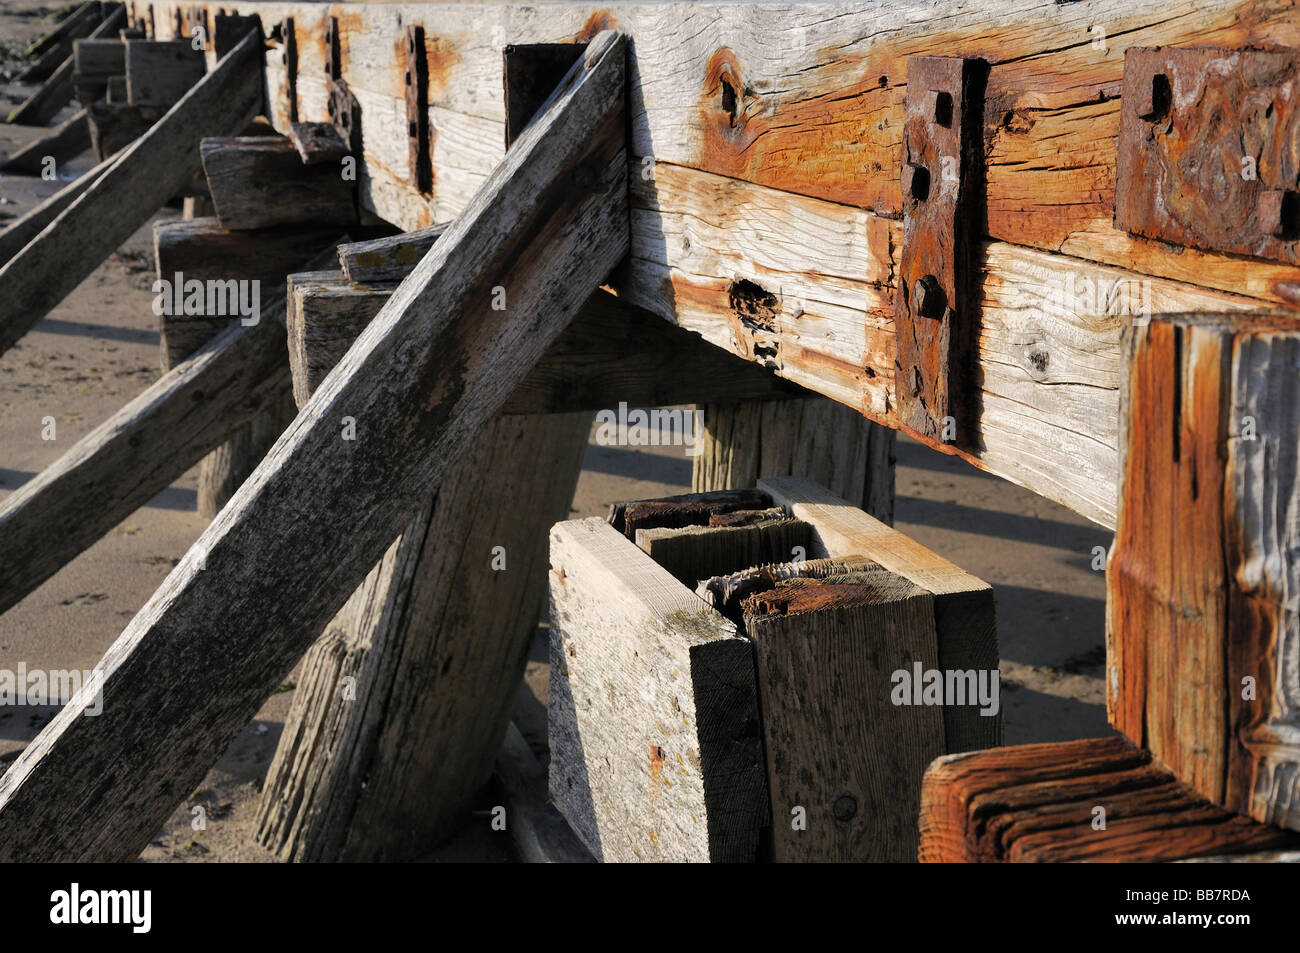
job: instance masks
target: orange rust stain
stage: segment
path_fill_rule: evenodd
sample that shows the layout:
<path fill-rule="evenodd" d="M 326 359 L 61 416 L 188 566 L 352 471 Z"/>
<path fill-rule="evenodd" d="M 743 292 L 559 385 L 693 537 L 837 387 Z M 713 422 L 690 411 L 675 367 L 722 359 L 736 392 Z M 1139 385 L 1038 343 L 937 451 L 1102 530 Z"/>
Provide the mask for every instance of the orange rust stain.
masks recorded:
<path fill-rule="evenodd" d="M 665 759 L 665 755 L 662 748 L 653 744 L 649 744 L 650 760 L 651 786 L 654 787 L 663 780 L 662 776 L 663 766 Z"/>
<path fill-rule="evenodd" d="M 583 43 L 590 42 L 595 36 L 604 31 L 618 28 L 618 22 L 607 10 L 597 10 L 590 15 L 582 28 L 574 37 L 574 42 Z"/>
<path fill-rule="evenodd" d="M 460 55 L 455 45 L 445 37 L 426 35 L 425 42 L 430 104 L 444 100 L 453 79 L 454 69 L 460 60 Z"/>

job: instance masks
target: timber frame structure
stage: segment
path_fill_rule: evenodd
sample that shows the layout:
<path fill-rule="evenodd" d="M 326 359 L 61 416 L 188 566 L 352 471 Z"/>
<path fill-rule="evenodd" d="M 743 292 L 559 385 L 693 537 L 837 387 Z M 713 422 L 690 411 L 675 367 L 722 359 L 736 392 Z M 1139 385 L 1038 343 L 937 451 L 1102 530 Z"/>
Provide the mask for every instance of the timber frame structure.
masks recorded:
<path fill-rule="evenodd" d="M 478 432 L 520 403 L 521 382 L 543 392 L 551 352 L 600 337 L 589 296 L 630 305 L 764 370 L 774 392 L 793 384 L 1067 507 L 1118 535 L 1108 584 L 1107 691 L 1111 723 L 1209 803 L 1283 829 L 1300 830 L 1300 475 L 1300 312 L 1300 114 L 1290 102 L 1300 15 L 1286 0 L 1141 0 L 684 4 L 128 2 L 126 19 L 155 40 L 202 38 L 210 76 L 261 76 L 263 115 L 285 137 L 300 123 L 331 124 L 355 165 L 359 225 L 388 223 L 406 232 L 452 223 L 392 284 L 303 392 L 300 415 L 110 652 L 110 689 L 161 674 L 226 695 L 200 742 L 185 701 L 156 688 L 137 704 L 178 725 L 132 753 L 130 765 L 100 784 L 101 759 L 148 734 L 143 724 L 84 721 L 65 711 L 0 782 L 0 857 L 114 858 L 139 849 L 193 779 L 384 557 Z M 283 348 L 279 330 L 228 332 L 171 370 L 168 386 L 263 338 Z M 212 613 L 218 576 L 233 592 L 222 625 L 247 629 L 246 654 L 201 672 L 194 659 L 223 651 Z M 613 388 L 553 389 L 530 406 L 553 412 L 597 408 Z M 128 174 L 121 159 L 66 199 L 73 220 Z M 367 418 L 380 451 L 363 458 L 338 447 L 337 418 Z M 22 285 L 23 238 L 0 268 L 0 291 L 56 298 L 69 289 Z M 96 788 L 95 821 L 77 821 L 52 793 L 70 783 Z M 530 306 L 488 331 L 487 291 L 503 286 Z M 262 408 L 261 396 L 190 447 L 204 453 Z M 0 303 L 0 342 L 6 347 L 41 315 L 18 318 Z M 0 591 L 0 608 L 21 598 L 53 564 Z M 511 58 L 530 52 L 535 90 L 511 79 Z M 269 608 L 286 580 L 299 582 L 300 606 Z M 965 804 L 947 788 L 921 797 L 960 816 Z M 254 113 L 242 79 L 227 126 Z M 704 386 L 663 394 L 699 402 L 724 399 Z M 1260 682 L 1250 705 L 1235 700 L 1240 677 Z M 750 399 L 770 386 L 737 372 L 727 364 Z M 113 501 L 115 515 L 138 505 L 144 487 Z M 183 120 L 173 110 L 148 135 L 177 131 Z M 1209 569 L 1189 554 L 1199 546 L 1220 554 Z M 1182 172 L 1186 156 L 1224 175 Z"/>

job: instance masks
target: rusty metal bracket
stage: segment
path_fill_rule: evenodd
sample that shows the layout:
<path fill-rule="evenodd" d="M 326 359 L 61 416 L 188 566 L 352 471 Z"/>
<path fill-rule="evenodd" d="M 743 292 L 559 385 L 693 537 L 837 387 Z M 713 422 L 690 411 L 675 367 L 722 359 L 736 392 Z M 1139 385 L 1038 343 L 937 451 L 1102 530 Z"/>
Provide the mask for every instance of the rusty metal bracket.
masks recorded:
<path fill-rule="evenodd" d="M 324 68 L 327 81 L 341 79 L 341 49 L 338 17 L 330 16 L 325 19 L 324 32 Z"/>
<path fill-rule="evenodd" d="M 291 123 L 299 121 L 298 110 L 297 79 L 298 69 L 298 55 L 294 19 L 286 16 L 280 23 L 281 61 L 286 74 L 286 94 L 288 101 L 288 112 Z"/>
<path fill-rule="evenodd" d="M 975 413 L 971 372 L 978 332 L 975 250 L 983 230 L 982 145 L 983 99 L 988 67 L 981 59 L 909 55 L 901 172 L 904 226 L 895 314 L 897 349 L 895 379 L 900 422 L 908 430 L 929 442 L 972 444 Z"/>
<path fill-rule="evenodd" d="M 433 177 L 428 107 L 428 72 L 424 30 L 422 26 L 411 24 L 406 27 L 406 66 L 404 76 L 410 171 L 412 183 L 422 195 L 431 193 Z"/>
<path fill-rule="evenodd" d="M 506 117 L 506 143 L 507 149 L 532 119 L 540 107 L 555 90 L 573 65 L 584 54 L 586 43 L 506 45 L 503 51 Z"/>
<path fill-rule="evenodd" d="M 1115 199 L 1115 225 L 1131 233 L 1207 250 L 1299 264 L 1300 259 L 1300 49 L 1160 48 L 1128 48 L 1125 57 Z"/>

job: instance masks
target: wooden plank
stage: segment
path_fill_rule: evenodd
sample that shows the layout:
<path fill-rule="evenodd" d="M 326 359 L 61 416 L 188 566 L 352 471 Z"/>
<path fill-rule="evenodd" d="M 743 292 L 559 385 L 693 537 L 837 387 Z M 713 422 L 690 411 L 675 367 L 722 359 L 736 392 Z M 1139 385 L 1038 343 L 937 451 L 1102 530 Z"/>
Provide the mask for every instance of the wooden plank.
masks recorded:
<path fill-rule="evenodd" d="M 933 595 L 938 668 L 944 671 L 996 672 L 999 662 L 993 589 L 985 583 L 902 533 L 873 518 L 808 480 L 792 477 L 760 479 L 758 487 L 797 518 L 810 524 L 814 529 L 809 557 L 863 555 Z M 994 746 L 1002 742 L 1002 715 L 987 717 L 970 707 L 944 706 L 943 717 L 946 750 L 951 753 Z"/>
<path fill-rule="evenodd" d="M 49 78 L 25 100 L 8 114 L 6 121 L 12 124 L 43 126 L 48 124 L 54 117 L 73 97 L 73 59 L 69 55 L 51 74 Z"/>
<path fill-rule="evenodd" d="M 1300 365 L 1300 319 L 1293 316 L 1172 315 L 1129 330 L 1124 341 L 1129 360 L 1124 391 L 1120 518 L 1108 565 L 1107 636 L 1108 713 L 1113 726 L 1148 749 L 1203 798 L 1262 821 L 1300 830 L 1300 710 L 1293 678 L 1300 655 L 1300 624 L 1288 602 L 1300 582 L 1291 554 L 1300 542 L 1294 514 L 1300 511 L 1300 403 L 1296 372 Z"/>
<path fill-rule="evenodd" d="M 602 861 L 745 861 L 755 859 L 760 827 L 766 823 L 768 809 L 759 744 L 752 650 L 730 622 L 710 608 L 602 519 L 558 523 L 551 532 L 551 683 L 548 715 L 551 753 L 550 786 L 552 800 L 596 858 Z"/>
<path fill-rule="evenodd" d="M 90 699 L 78 696 L 55 718 L 0 779 L 0 857 L 127 858 L 135 854 L 238 734 L 418 509 L 457 457 L 627 249 L 626 162 L 623 146 L 625 41 L 607 32 L 594 40 L 543 118 L 523 135 L 472 205 L 414 271 L 250 479 L 127 629 L 103 662 L 105 696 L 132 700 L 99 718 L 78 717 Z M 505 313 L 491 311 L 492 287 L 506 287 L 511 305 Z M 357 426 L 357 441 L 339 439 L 347 416 Z M 575 178 L 591 184 L 574 195 Z"/>
<path fill-rule="evenodd" d="M 88 34 L 101 20 L 100 3 L 92 1 L 81 4 L 61 21 L 55 29 L 41 36 L 28 47 L 27 56 L 39 55 L 56 45 Z"/>
<path fill-rule="evenodd" d="M 133 105 L 169 108 L 183 98 L 191 88 L 203 78 L 205 67 L 203 52 L 194 50 L 189 39 L 167 41 L 145 40 L 124 40 L 128 103 Z"/>
<path fill-rule="evenodd" d="M 383 287 L 398 284 L 428 251 L 449 226 L 445 223 L 389 237 L 345 244 L 339 248 L 340 264 L 348 280 L 360 284 Z"/>
<path fill-rule="evenodd" d="M 125 44 L 119 39 L 93 39 L 90 38 L 76 41 L 73 46 L 74 69 L 78 75 L 84 78 L 97 78 L 105 80 L 110 76 L 125 75 Z"/>
<path fill-rule="evenodd" d="M 156 296 L 160 309 L 162 371 L 170 370 L 231 324 L 247 319 L 237 311 L 241 301 L 249 299 L 254 292 L 264 301 L 285 295 L 288 276 L 344 237 L 339 226 L 298 227 L 294 226 L 245 232 L 224 230 L 214 216 L 161 222 L 154 225 L 154 255 L 156 280 L 167 284 Z M 196 315 L 185 305 L 185 285 L 191 281 L 220 283 L 212 297 L 203 292 Z M 182 304 L 181 313 L 174 313 L 177 301 Z"/>
<path fill-rule="evenodd" d="M 71 447 L 61 458 L 0 502 L 0 613 L 13 606 L 142 505 L 171 484 L 234 431 L 260 413 L 275 393 L 289 386 L 283 358 L 282 298 L 268 302 L 258 325 L 243 327 L 236 323 L 187 360 L 183 361 Z"/>
<path fill-rule="evenodd" d="M 73 96 L 74 51 L 69 47 L 65 58 L 42 85 L 23 103 L 9 114 L 7 122 L 34 125 L 46 125 Z M 119 6 L 108 16 L 99 22 L 97 12 L 94 18 L 98 24 L 88 35 L 95 40 L 112 35 L 125 20 L 124 8 Z"/>
<path fill-rule="evenodd" d="M 731 525 L 711 525 L 674 528 L 663 527 L 636 530 L 635 544 L 693 592 L 700 581 L 762 564 L 788 561 L 807 551 L 810 540 L 810 527 L 801 521 L 766 511 L 757 511 L 755 519 Z"/>
<path fill-rule="evenodd" d="M 270 849 L 291 860 L 396 860 L 417 857 L 455 824 L 488 777 L 511 711 L 542 603 L 547 528 L 568 513 L 590 429 L 589 414 L 496 417 L 479 434 L 307 654 L 286 726 L 267 776 L 259 811 L 258 838 Z M 292 340 L 295 394 L 304 406 L 319 383 L 304 380 L 302 370 L 338 360 L 367 323 L 335 320 L 338 294 L 315 294 L 316 272 L 292 276 L 291 289 L 300 318 L 304 307 L 330 331 Z M 377 311 L 390 295 L 370 292 L 361 303 Z M 524 818 L 508 818 L 507 825 L 545 818 L 530 809 Z"/>
<path fill-rule="evenodd" d="M 10 260 L 30 242 L 35 238 L 69 206 L 85 192 L 109 166 L 113 160 L 100 162 L 93 168 L 48 197 L 19 218 L 10 223 L 0 234 L 0 265 Z"/>
<path fill-rule="evenodd" d="M 763 370 L 709 346 L 690 333 L 673 327 L 603 291 L 594 294 L 506 402 L 503 414 L 531 414 L 616 409 L 621 402 L 640 407 L 674 405 L 714 395 L 777 399 L 787 396 L 794 390 Z M 315 388 L 344 356 L 358 332 L 380 311 L 391 292 L 353 283 L 337 271 L 304 273 L 290 276 L 289 345 L 298 400 Z M 340 257 L 343 250 L 367 243 L 340 244 Z"/>
<path fill-rule="evenodd" d="M 496 773 L 506 791 L 508 800 L 507 829 L 521 859 L 531 863 L 591 863 L 593 859 L 564 819 L 549 802 L 547 790 L 547 773 L 538 762 L 516 724 L 512 721 L 496 760 Z"/>
<path fill-rule="evenodd" d="M 1295 847 L 1296 835 L 1229 813 L 1201 798 L 1142 750 L 1117 737 L 1001 748 L 939 758 L 927 769 L 922 787 L 920 859 L 924 862 L 1066 862 L 1070 861 L 1159 862 L 1252 853 L 1269 848 Z"/>
<path fill-rule="evenodd" d="M 54 161 L 53 171 L 57 171 L 58 165 L 75 157 L 88 149 L 91 144 L 90 130 L 87 111 L 83 109 L 62 123 L 48 134 L 16 152 L 0 165 L 0 171 L 12 174 L 40 174 L 47 166 L 47 158 Z"/>
<path fill-rule="evenodd" d="M 198 143 L 204 134 L 239 129 L 261 108 L 261 77 L 251 65 L 257 62 L 260 39 L 251 35 L 111 165 L 37 237 L 0 267 L 0 353 L 8 349 L 178 190 L 199 165 Z"/>
<path fill-rule="evenodd" d="M 849 408 L 822 396 L 779 401 L 736 401 L 733 393 L 728 401 L 700 406 L 703 434 L 697 437 L 692 472 L 692 489 L 697 492 L 754 485 L 760 477 L 795 475 L 806 477 L 882 521 L 892 525 L 894 513 L 894 459 L 896 432 L 865 418 Z"/>
<path fill-rule="evenodd" d="M 357 220 L 352 184 L 343 178 L 338 164 L 305 165 L 290 139 L 279 137 L 204 138 L 201 144 L 203 167 L 217 215 L 224 229 L 243 230 L 297 224 L 354 224 Z"/>
<path fill-rule="evenodd" d="M 329 162 L 336 162 L 349 154 L 349 146 L 331 123 L 300 123 L 296 122 L 291 124 L 289 138 L 300 157 L 303 164 L 311 165 Z"/>
<path fill-rule="evenodd" d="M 937 669 L 933 595 L 893 573 L 877 567 L 856 572 L 784 580 L 743 600 L 744 631 L 755 646 L 772 817 L 773 858 L 780 862 L 908 862 L 916 858 L 920 779 L 927 765 L 945 749 L 943 715 L 936 705 L 897 705 L 893 696 L 894 673 Z"/>

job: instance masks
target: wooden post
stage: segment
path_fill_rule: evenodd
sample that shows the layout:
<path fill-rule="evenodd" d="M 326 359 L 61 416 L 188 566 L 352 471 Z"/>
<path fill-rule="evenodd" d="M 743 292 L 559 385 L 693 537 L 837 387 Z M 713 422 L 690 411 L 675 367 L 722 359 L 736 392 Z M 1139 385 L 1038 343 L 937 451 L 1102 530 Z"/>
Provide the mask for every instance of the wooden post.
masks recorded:
<path fill-rule="evenodd" d="M 548 719 L 551 754 L 550 789 L 553 801 L 596 858 L 605 861 L 754 861 L 768 812 L 760 741 L 752 649 L 729 620 L 717 613 L 602 519 L 558 523 L 551 532 L 551 673 Z"/>
<path fill-rule="evenodd" d="M 198 141 L 206 134 L 239 130 L 260 110 L 262 91 L 260 64 L 262 41 L 260 35 L 251 34 L 147 132 L 109 165 L 47 228 L 0 267 L 0 354 L 37 323 L 184 184 L 199 167 Z"/>
<path fill-rule="evenodd" d="M 1300 584 L 1300 408 L 1300 320 L 1293 316 L 1164 315 L 1126 329 L 1123 347 L 1127 362 L 1121 405 L 1120 516 L 1108 566 L 1107 635 L 1108 714 L 1112 725 L 1168 766 L 1183 781 L 1208 800 L 1261 821 L 1300 830 L 1300 619 L 1294 603 Z"/>
<path fill-rule="evenodd" d="M 128 859 L 136 854 L 250 720 L 422 506 L 449 469 L 629 249 L 624 109 L 626 44 L 617 33 L 598 34 L 542 116 L 527 130 L 430 254 L 421 261 L 267 457 L 111 648 L 102 664 L 105 711 L 98 717 L 81 717 L 97 693 L 78 693 L 0 778 L 0 859 Z M 493 310 L 494 288 L 506 289 L 507 310 Z"/>
<path fill-rule="evenodd" d="M 405 861 L 421 854 L 456 822 L 490 776 L 508 723 L 545 591 L 546 529 L 567 514 L 590 428 L 590 413 L 497 417 L 478 434 L 469 450 L 452 464 L 438 488 L 307 653 L 285 730 L 263 787 L 258 838 L 288 861 Z M 390 296 L 351 285 L 339 271 L 290 278 L 290 321 L 297 399 L 304 406 L 314 389 L 301 372 L 310 366 L 314 381 L 322 381 L 348 347 L 347 334 L 357 335 Z"/>
<path fill-rule="evenodd" d="M 998 669 L 999 657 L 993 588 L 987 583 L 808 480 L 790 477 L 760 480 L 758 486 L 794 516 L 813 526 L 813 545 L 808 555 L 814 558 L 853 554 L 863 555 L 933 595 L 938 668 L 943 671 L 992 671 Z M 1003 716 L 986 717 L 971 707 L 945 706 L 943 710 L 945 752 L 954 753 L 1002 744 Z"/>
<path fill-rule="evenodd" d="M 894 462 L 895 432 L 828 398 L 813 396 L 779 402 L 730 401 L 702 405 L 704 436 L 696 441 L 699 455 L 694 459 L 692 489 L 696 492 L 753 486 L 760 477 L 798 476 L 807 478 L 887 524 L 892 524 L 894 508 Z"/>
<path fill-rule="evenodd" d="M 1001 748 L 939 758 L 926 770 L 922 788 L 920 861 L 925 862 L 1164 862 L 1200 858 L 1222 860 L 1259 851 L 1300 845 L 1295 835 L 1225 811 L 1196 794 L 1144 751 L 1114 737 Z"/>
<path fill-rule="evenodd" d="M 221 228 L 214 217 L 158 223 L 154 236 L 156 275 L 167 284 L 175 301 L 186 300 L 186 294 L 175 292 L 175 284 L 196 281 L 222 291 L 221 296 L 206 295 L 201 315 L 165 313 L 161 318 L 161 358 L 164 373 L 188 357 L 238 317 L 231 312 L 231 297 L 255 286 L 260 297 L 282 298 L 288 274 L 340 240 L 339 227 L 291 227 L 234 233 Z M 296 413 L 288 386 L 268 400 L 264 412 L 240 428 L 201 461 L 197 495 L 197 510 L 203 518 L 212 520 L 266 454 Z"/>
<path fill-rule="evenodd" d="M 217 216 L 223 228 L 239 230 L 298 224 L 354 224 L 357 220 L 352 183 L 344 179 L 339 161 L 306 165 L 289 138 L 274 136 L 204 138 L 201 147 L 203 166 Z"/>

